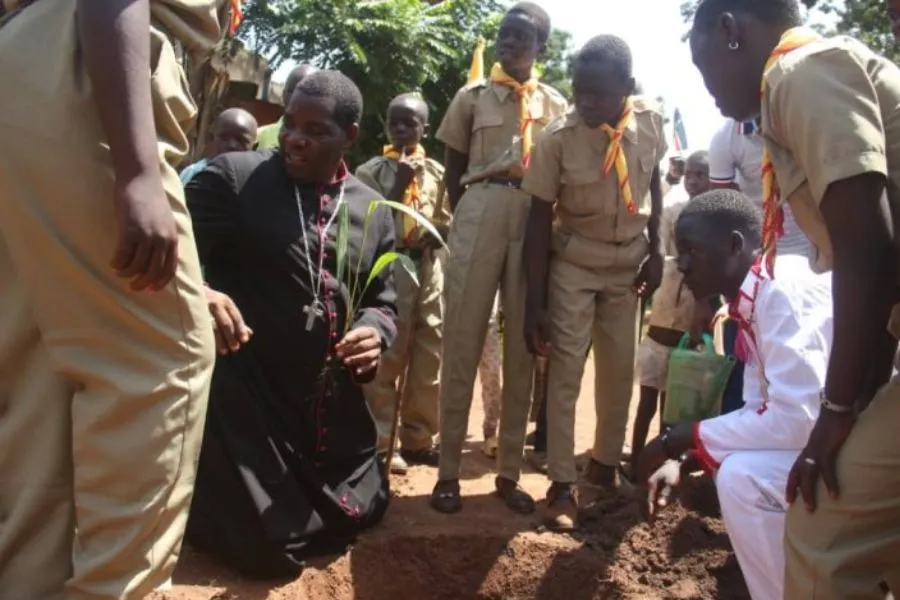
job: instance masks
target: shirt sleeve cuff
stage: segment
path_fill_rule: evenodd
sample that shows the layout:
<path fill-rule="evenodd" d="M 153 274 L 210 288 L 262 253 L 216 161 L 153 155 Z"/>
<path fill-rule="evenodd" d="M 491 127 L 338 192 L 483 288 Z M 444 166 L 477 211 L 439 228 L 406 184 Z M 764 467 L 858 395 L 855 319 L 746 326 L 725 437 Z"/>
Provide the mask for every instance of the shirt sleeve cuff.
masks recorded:
<path fill-rule="evenodd" d="M 694 424 L 692 429 L 693 445 L 697 458 L 705 472 L 711 475 L 717 471 L 720 465 L 711 455 L 703 442 L 700 430 L 701 424 L 699 422 Z"/>

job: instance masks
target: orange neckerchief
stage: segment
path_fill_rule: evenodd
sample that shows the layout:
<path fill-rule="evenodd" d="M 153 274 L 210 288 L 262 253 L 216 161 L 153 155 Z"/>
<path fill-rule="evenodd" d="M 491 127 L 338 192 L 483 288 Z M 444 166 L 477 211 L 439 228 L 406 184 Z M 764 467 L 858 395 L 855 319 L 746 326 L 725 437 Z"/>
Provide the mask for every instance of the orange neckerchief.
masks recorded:
<path fill-rule="evenodd" d="M 414 176 L 404 193 L 403 204 L 419 212 L 422 212 L 422 206 L 421 195 L 418 178 Z M 402 216 L 403 230 L 403 239 L 405 244 L 410 244 L 416 240 L 418 233 L 418 225 L 415 219 L 404 213 Z M 385 145 L 383 151 L 383 155 L 387 158 L 395 160 L 400 160 L 403 153 L 392 145 Z M 424 148 L 420 145 L 417 145 L 406 155 L 418 162 L 425 160 L 426 156 Z"/>
<path fill-rule="evenodd" d="M 783 209 L 780 203 L 780 192 L 773 163 L 767 144 L 764 144 L 762 160 L 763 209 L 764 214 L 762 235 L 763 239 L 763 255 L 765 267 L 769 275 L 774 277 L 774 264 L 777 240 L 783 235 Z M 816 33 L 804 28 L 798 27 L 785 31 L 778 44 L 774 49 L 766 62 L 761 83 L 761 99 L 765 95 L 767 84 L 766 76 L 780 57 L 821 38 Z"/>
<path fill-rule="evenodd" d="M 511 88 L 515 93 L 519 106 L 519 119 L 522 144 L 522 164 L 527 169 L 533 145 L 533 138 L 532 131 L 533 122 L 530 111 L 530 101 L 532 93 L 538 88 L 538 78 L 533 73 L 529 80 L 523 83 L 518 82 L 507 74 L 499 63 L 495 63 L 491 70 L 490 78 L 493 83 Z"/>
<path fill-rule="evenodd" d="M 636 214 L 637 210 L 629 180 L 627 161 L 622 146 L 621 141 L 626 129 L 631 123 L 633 119 L 633 98 L 627 97 L 623 105 L 623 110 L 615 128 L 603 123 L 600 128 L 608 135 L 610 139 L 606 153 L 603 167 L 604 177 L 608 175 L 614 166 L 620 191 L 629 214 Z"/>

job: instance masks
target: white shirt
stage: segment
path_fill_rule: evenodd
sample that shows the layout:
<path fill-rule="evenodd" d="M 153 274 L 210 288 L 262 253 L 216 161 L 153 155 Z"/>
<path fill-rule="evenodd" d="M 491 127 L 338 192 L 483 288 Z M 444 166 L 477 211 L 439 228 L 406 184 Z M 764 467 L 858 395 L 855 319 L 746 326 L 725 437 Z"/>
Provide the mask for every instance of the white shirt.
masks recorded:
<path fill-rule="evenodd" d="M 750 343 L 751 355 L 745 367 L 743 391 L 745 406 L 739 410 L 696 424 L 694 431 L 695 445 L 704 467 L 713 472 L 732 452 L 752 450 L 801 450 L 806 444 L 820 407 L 819 393 L 824 386 L 832 339 L 832 291 L 830 274 L 815 274 L 806 259 L 795 255 L 783 255 L 776 259 L 777 278 L 772 280 L 750 271 L 742 286 L 742 292 L 754 301 L 745 300 L 737 304 L 739 313 L 749 322 L 756 341 L 756 351 Z"/>
<path fill-rule="evenodd" d="M 745 135 L 742 130 L 743 124 L 728 119 L 723 126 L 712 138 L 708 154 L 710 183 L 719 185 L 736 184 L 741 191 L 759 206 L 763 205 L 762 188 L 762 168 L 763 138 L 756 132 Z M 797 224 L 788 204 L 784 202 L 784 235 L 778 242 L 776 251 L 780 254 L 798 254 L 808 258 L 811 250 L 809 241 Z"/>

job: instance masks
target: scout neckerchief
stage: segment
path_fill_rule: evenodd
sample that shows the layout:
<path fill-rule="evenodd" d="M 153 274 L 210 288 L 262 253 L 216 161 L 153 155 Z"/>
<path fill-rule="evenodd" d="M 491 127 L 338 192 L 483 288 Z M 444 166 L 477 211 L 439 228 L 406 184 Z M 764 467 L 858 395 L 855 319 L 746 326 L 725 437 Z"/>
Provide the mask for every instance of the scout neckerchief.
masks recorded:
<path fill-rule="evenodd" d="M 230 15 L 229 34 L 233 36 L 237 31 L 243 20 L 244 16 L 242 6 L 243 0 L 230 0 Z"/>
<path fill-rule="evenodd" d="M 611 171 L 615 166 L 618 185 L 628 213 L 633 215 L 637 213 L 637 208 L 630 184 L 626 157 L 622 145 L 622 139 L 625 131 L 630 125 L 633 119 L 633 99 L 629 97 L 624 100 L 622 113 L 614 129 L 604 122 L 600 127 L 610 138 L 605 157 L 603 168 L 604 176 L 608 176 Z"/>
<path fill-rule="evenodd" d="M 404 193 L 402 203 L 418 212 L 422 212 L 423 207 L 420 188 L 417 175 L 414 175 Z M 414 242 L 418 236 L 418 224 L 414 218 L 404 213 L 401 217 L 403 225 L 403 243 L 408 246 Z M 406 157 L 414 160 L 414 164 L 418 164 L 425 160 L 426 156 L 424 148 L 420 145 L 416 145 Z M 382 154 L 387 158 L 399 161 L 403 156 L 402 151 L 397 149 L 392 145 L 385 145 Z"/>
<path fill-rule="evenodd" d="M 486 43 L 483 37 L 479 37 L 476 44 L 471 63 L 468 79 L 468 83 L 473 83 L 484 78 L 484 52 Z"/>
<path fill-rule="evenodd" d="M 528 81 L 521 83 L 507 74 L 499 63 L 495 63 L 492 68 L 490 78 L 493 83 L 511 88 L 515 94 L 518 102 L 520 131 L 522 142 L 522 166 L 528 168 L 533 144 L 533 119 L 531 118 L 530 105 L 531 96 L 538 86 L 538 80 L 534 72 Z"/>
<path fill-rule="evenodd" d="M 713 323 L 721 319 L 726 318 L 735 322 L 738 328 L 734 349 L 734 357 L 745 364 L 753 362 L 759 375 L 763 403 L 757 411 L 760 415 L 766 411 L 768 399 L 768 381 L 765 375 L 760 348 L 753 326 L 756 320 L 756 311 L 759 292 L 764 281 L 771 278 L 765 272 L 761 257 L 755 261 L 740 288 L 736 297 L 722 307 L 714 318 Z"/>
<path fill-rule="evenodd" d="M 762 236 L 765 266 L 768 273 L 774 277 L 774 261 L 776 253 L 776 244 L 778 239 L 783 236 L 783 227 L 784 215 L 780 200 L 780 191 L 771 155 L 768 149 L 768 144 L 764 144 L 762 160 L 763 208 L 764 215 Z M 760 98 L 764 98 L 767 87 L 767 74 L 775 65 L 779 58 L 820 38 L 816 33 L 804 28 L 797 27 L 786 30 L 766 62 L 761 82 Z"/>

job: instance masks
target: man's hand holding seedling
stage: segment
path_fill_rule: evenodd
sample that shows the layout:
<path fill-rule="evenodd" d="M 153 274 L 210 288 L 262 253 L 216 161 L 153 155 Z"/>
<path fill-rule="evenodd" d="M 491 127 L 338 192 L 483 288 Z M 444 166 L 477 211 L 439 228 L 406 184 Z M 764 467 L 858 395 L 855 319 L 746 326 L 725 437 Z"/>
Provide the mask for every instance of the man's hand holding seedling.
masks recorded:
<path fill-rule="evenodd" d="M 341 341 L 335 347 L 336 355 L 351 372 L 357 381 L 363 382 L 374 376 L 381 356 L 381 337 L 377 330 L 371 327 L 363 326 L 349 331 Z"/>

